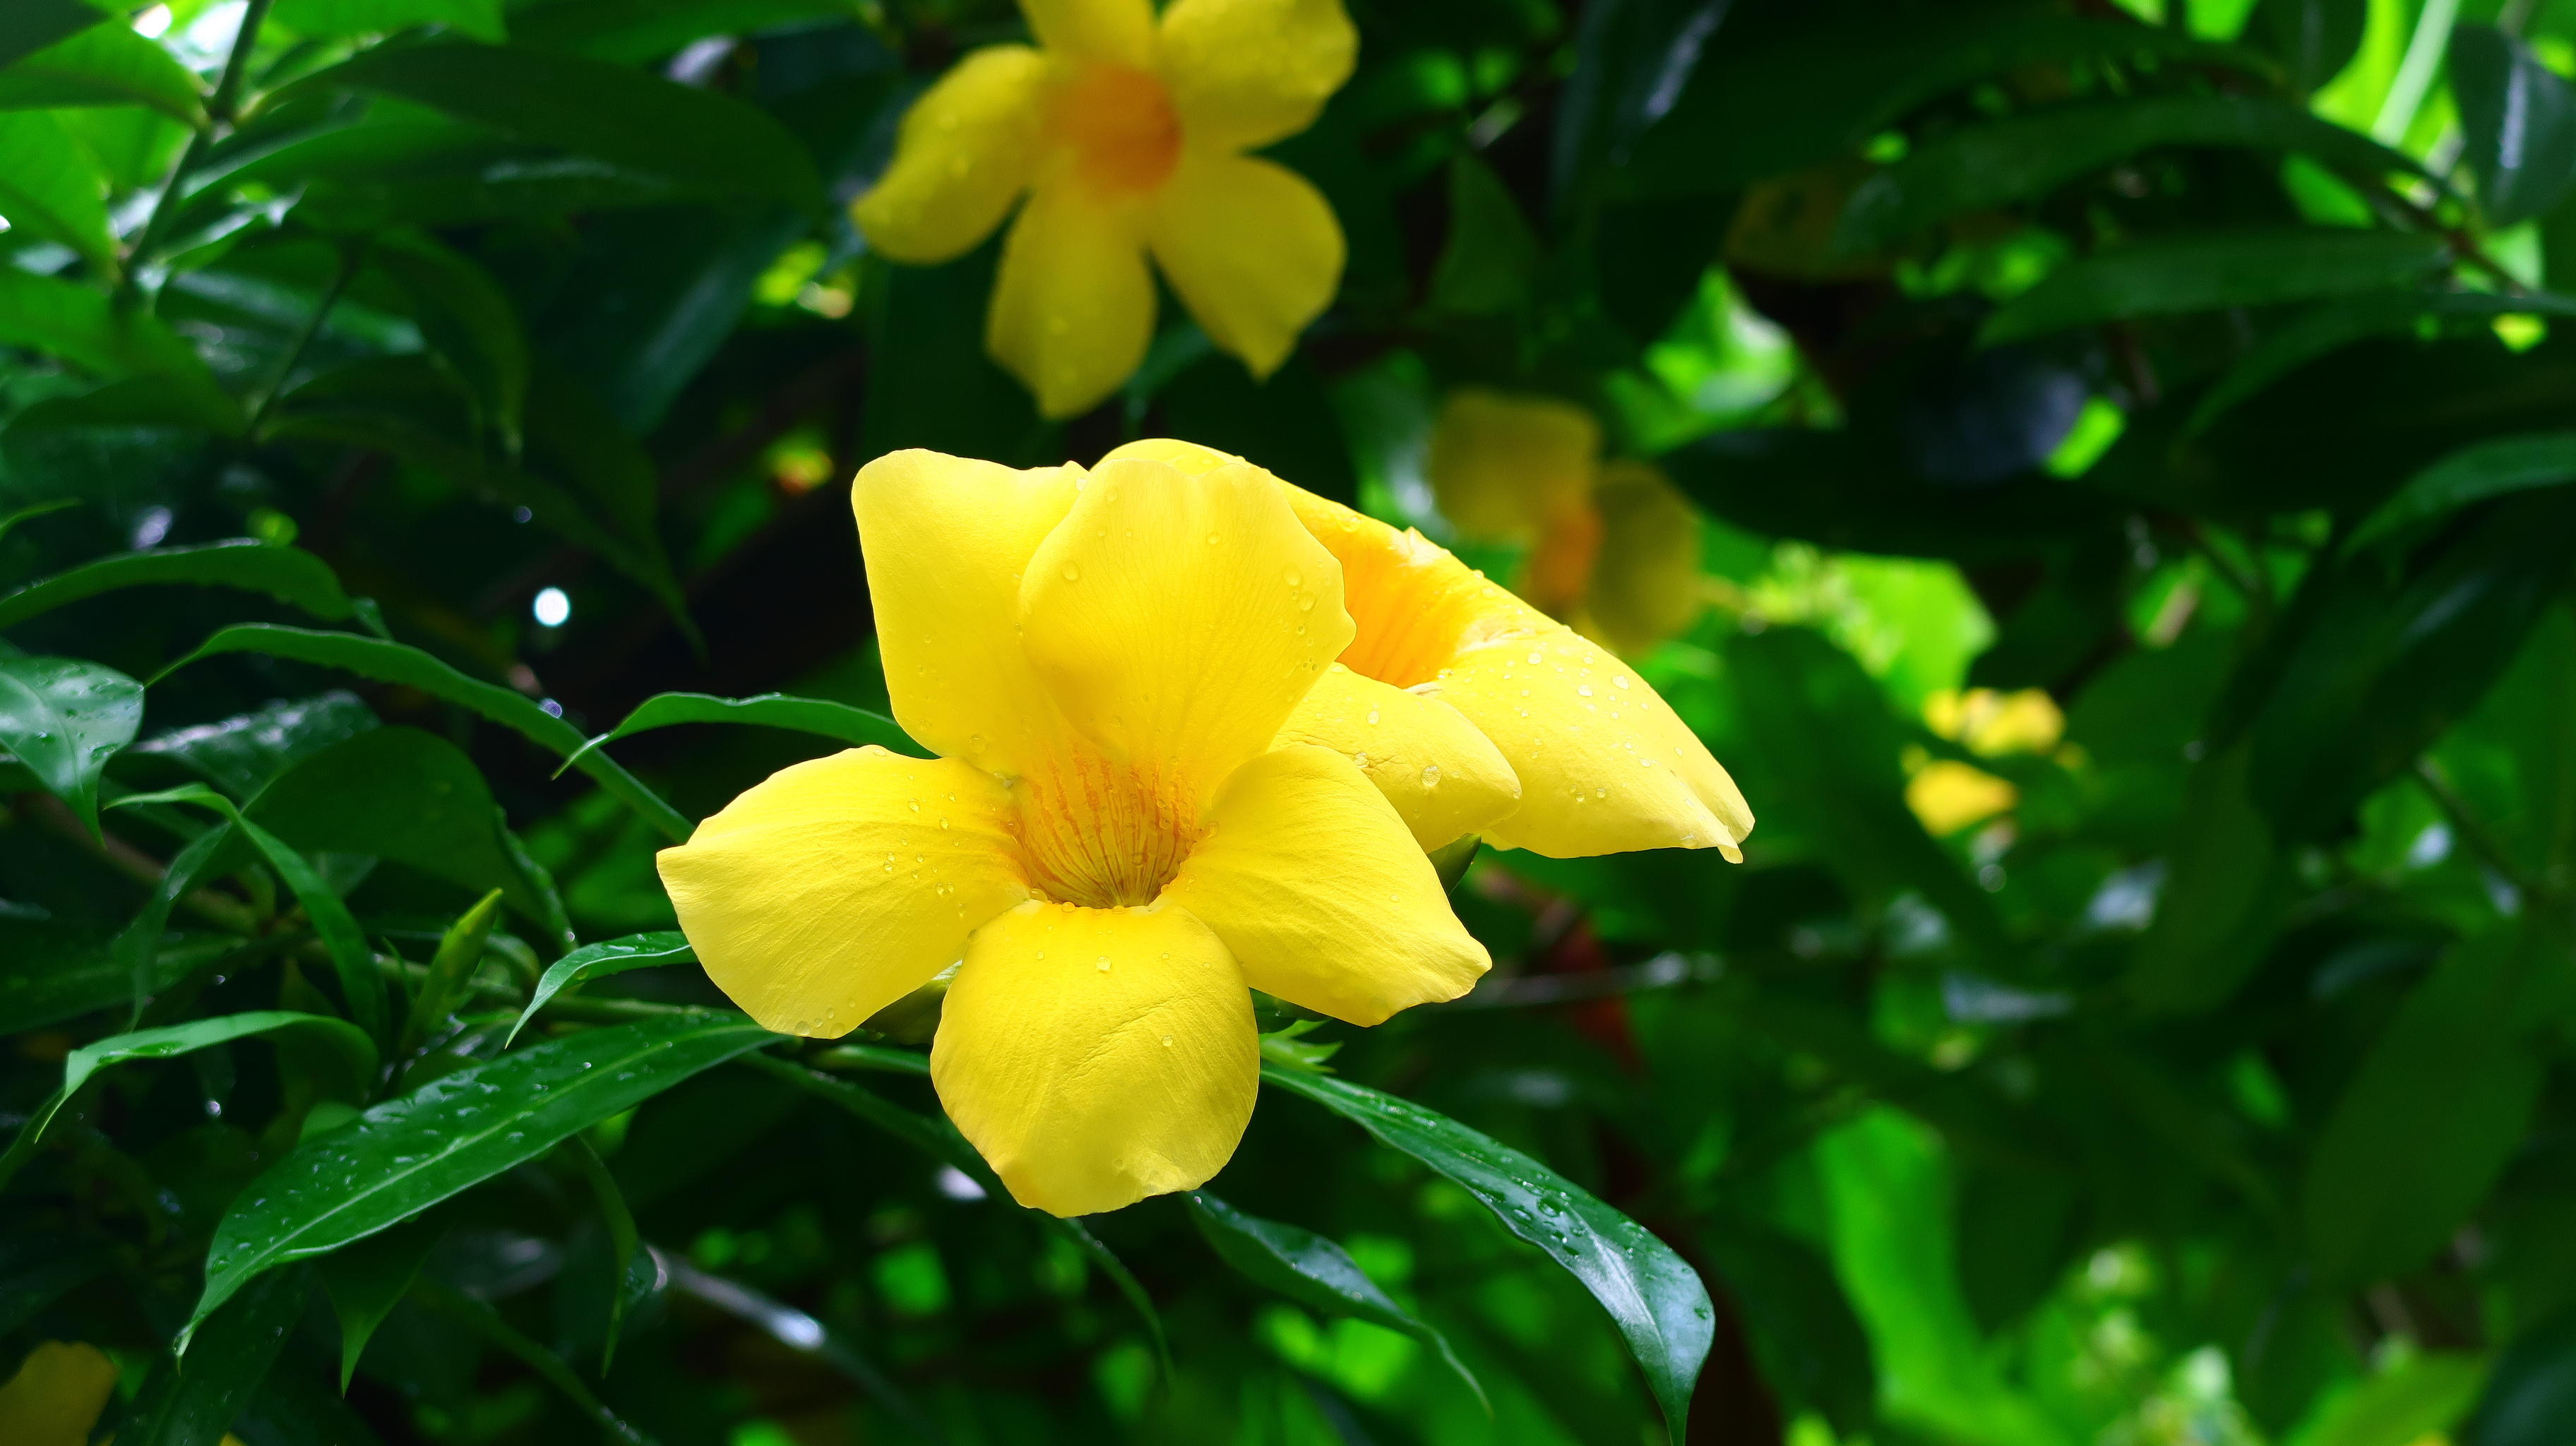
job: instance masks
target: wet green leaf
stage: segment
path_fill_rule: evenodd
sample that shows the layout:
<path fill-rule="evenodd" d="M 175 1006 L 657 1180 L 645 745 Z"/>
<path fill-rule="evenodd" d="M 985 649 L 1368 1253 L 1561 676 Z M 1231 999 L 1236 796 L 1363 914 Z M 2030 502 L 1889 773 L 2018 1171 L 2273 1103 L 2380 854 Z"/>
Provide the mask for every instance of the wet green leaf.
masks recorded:
<path fill-rule="evenodd" d="M 577 1130 L 617 1114 L 715 1064 L 761 1047 L 776 1037 L 734 1016 L 690 1014 L 633 1022 L 556 1040 L 453 1072 L 303 1143 L 254 1181 L 219 1224 L 209 1254 L 205 1290 L 189 1322 L 191 1332 L 244 1285 L 281 1265 L 323 1255 L 386 1228 L 481 1181 L 543 1153 Z"/>
<path fill-rule="evenodd" d="M 0 657 L 0 742 L 94 834 L 98 831 L 98 786 L 108 759 L 132 741 L 140 725 L 144 702 L 141 685 L 114 670 L 80 660 L 19 654 Z"/>
<path fill-rule="evenodd" d="M 505 1040 L 505 1049 L 548 1002 L 564 989 L 590 979 L 641 969 L 694 961 L 695 956 L 685 936 L 677 931 L 657 931 L 581 946 L 549 966 Z"/>
<path fill-rule="evenodd" d="M 1270 1085 L 1300 1094 L 1360 1125 L 1381 1143 L 1412 1156 L 1466 1189 L 1496 1214 L 1508 1230 L 1542 1249 L 1579 1280 L 1610 1315 L 1646 1376 L 1675 1442 L 1681 1441 L 1695 1383 L 1714 1334 L 1714 1311 L 1703 1283 L 1684 1261 L 1646 1229 L 1527 1156 L 1430 1109 L 1337 1077 L 1265 1066 L 1262 1077 Z"/>
<path fill-rule="evenodd" d="M 856 747 L 874 745 L 913 757 L 930 756 L 895 721 L 879 713 L 828 700 L 773 693 L 738 700 L 693 693 L 663 693 L 641 702 L 613 729 L 587 741 L 565 761 L 567 769 L 594 750 L 637 733 L 680 724 L 723 723 L 767 726 L 829 737 Z"/>
<path fill-rule="evenodd" d="M 77 601 L 127 587 L 157 585 L 220 587 L 263 593 L 320 618 L 335 621 L 349 617 L 351 604 L 329 567 L 309 552 L 244 539 L 118 554 L 90 562 L 0 595 L 0 628 L 6 628 Z"/>

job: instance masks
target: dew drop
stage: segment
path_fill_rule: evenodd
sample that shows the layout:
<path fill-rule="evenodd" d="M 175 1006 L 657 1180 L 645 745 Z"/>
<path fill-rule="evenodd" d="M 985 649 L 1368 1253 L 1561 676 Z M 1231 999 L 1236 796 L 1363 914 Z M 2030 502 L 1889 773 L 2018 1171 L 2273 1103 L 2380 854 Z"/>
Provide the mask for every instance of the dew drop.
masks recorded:
<path fill-rule="evenodd" d="M 1543 654 L 1540 650 L 1532 649 L 1527 656 L 1527 661 L 1531 664 L 1540 664 L 1543 660 Z"/>
<path fill-rule="evenodd" d="M 1070 582 L 1078 581 L 1080 576 L 1080 570 L 1078 565 L 1072 562 L 1066 562 L 1062 568 L 1062 575 L 1065 581 Z"/>
<path fill-rule="evenodd" d="M 1606 799 L 1608 795 L 1608 790 L 1604 787 L 1597 787 L 1594 792 L 1595 799 Z"/>
<path fill-rule="evenodd" d="M 1378 709 L 1372 708 L 1366 716 L 1366 722 L 1373 726 L 1380 723 L 1380 713 Z"/>
<path fill-rule="evenodd" d="M 1167 1048 L 1172 1047 L 1174 1043 L 1173 1037 L 1169 1035 L 1165 1035 L 1161 1037 L 1161 1044 Z"/>
<path fill-rule="evenodd" d="M 1630 679 L 1625 675 L 1618 675 L 1613 678 L 1613 686 L 1623 690 L 1630 688 L 1631 684 Z"/>
<path fill-rule="evenodd" d="M 1293 588 L 1301 585 L 1302 577 L 1299 571 L 1294 567 L 1288 567 L 1283 574 L 1286 585 Z"/>
<path fill-rule="evenodd" d="M 1578 685 L 1577 692 L 1577 696 L 1588 698 L 1593 696 L 1593 690 L 1589 684 Z"/>
<path fill-rule="evenodd" d="M 1096 961 L 1096 969 L 1101 972 L 1108 972 L 1111 968 L 1111 959 L 1105 955 L 1100 955 Z"/>
<path fill-rule="evenodd" d="M 1436 764 L 1426 764 L 1420 774 L 1422 785 L 1426 788 L 1436 788 L 1440 781 L 1440 770 Z"/>
<path fill-rule="evenodd" d="M 1369 757 L 1367 753 L 1361 752 L 1354 755 L 1353 760 L 1356 767 L 1365 770 L 1369 765 Z"/>

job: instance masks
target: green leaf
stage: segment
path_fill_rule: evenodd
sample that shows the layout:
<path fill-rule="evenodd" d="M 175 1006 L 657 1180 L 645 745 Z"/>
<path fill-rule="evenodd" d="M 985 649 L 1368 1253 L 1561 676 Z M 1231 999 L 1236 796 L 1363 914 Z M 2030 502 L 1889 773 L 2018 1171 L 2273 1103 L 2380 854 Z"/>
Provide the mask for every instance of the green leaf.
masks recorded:
<path fill-rule="evenodd" d="M 0 740 L 50 793 L 61 799 L 93 835 L 99 833 L 97 787 L 108 759 L 132 741 L 140 725 L 144 701 L 141 684 L 113 670 L 83 660 L 18 654 L 0 657 Z"/>
<path fill-rule="evenodd" d="M 505 1049 L 536 1015 L 559 991 L 589 979 L 650 967 L 694 961 L 695 956 L 685 936 L 676 931 L 656 931 L 583 946 L 564 956 L 546 969 L 528 1003 L 504 1041 Z"/>
<path fill-rule="evenodd" d="M 2410 1446 L 2428 1436 L 2443 1437 L 2475 1403 L 2489 1371 L 2484 1358 L 2454 1351 L 2408 1356 L 2350 1390 L 2321 1413 L 2314 1427 L 2299 1434 L 2300 1446 Z"/>
<path fill-rule="evenodd" d="M 202 96 L 196 76 L 160 46 L 122 25 L 95 25 L 0 70 L 0 109 L 143 105 L 192 127 L 206 123 Z"/>
<path fill-rule="evenodd" d="M 2452 32 L 2447 53 L 2452 89 L 2458 107 L 2463 159 L 2477 180 L 2480 205 L 2489 226 L 2500 230 L 2552 210 L 2576 185 L 2576 91 L 2517 37 L 2490 25 L 2458 25 Z"/>
<path fill-rule="evenodd" d="M 1427 306 L 1434 311 L 1463 316 L 1503 315 L 1528 301 L 1543 257 L 1540 242 L 1508 190 L 1491 168 L 1464 150 L 1452 159 L 1448 178 L 1449 234 L 1431 277 Z"/>
<path fill-rule="evenodd" d="M 2411 766 L 2416 757 L 2470 710 L 2508 665 L 2568 575 L 2563 539 L 2576 524 L 2576 492 L 2559 489 L 2500 499 L 2455 533 L 2410 576 L 2393 577 L 2374 555 L 2313 568 L 2292 608 L 2309 626 L 2280 629 L 2282 645 L 2248 660 L 2239 670 L 2262 702 L 2252 726 L 2251 794 L 2287 840 L 2319 837 L 2338 826 L 2371 791 Z"/>
<path fill-rule="evenodd" d="M 2562 1446 L 2566 1422 L 2576 1418 L 2576 1307 L 2566 1307 L 2513 1340 L 2497 1359 L 2484 1392 L 2469 1420 L 2454 1438 L 2463 1446 Z"/>
<path fill-rule="evenodd" d="M 209 1253 L 206 1284 L 185 1336 L 249 1281 L 278 1266 L 324 1254 L 366 1237 L 546 1151 L 576 1131 L 623 1111 L 709 1067 L 764 1045 L 777 1037 L 737 1017 L 711 1014 L 664 1017 L 615 1026 L 550 1042 L 448 1074 L 299 1145 L 245 1190 L 217 1227 Z"/>
<path fill-rule="evenodd" d="M 1341 1246 L 1326 1237 L 1296 1226 L 1251 1215 L 1202 1190 L 1182 1194 L 1193 1222 L 1220 1258 L 1251 1281 L 1326 1314 L 1352 1317 L 1411 1337 L 1432 1348 L 1491 1411 L 1482 1386 L 1455 1353 L 1445 1335 L 1403 1309 L 1365 1273 Z"/>
<path fill-rule="evenodd" d="M 376 49 L 301 81 L 297 89 L 344 88 L 395 96 L 531 140 L 727 194 L 773 199 L 818 211 L 824 202 L 820 181 L 796 140 L 764 112 L 715 91 L 686 86 L 621 66 L 529 48 L 453 44 Z"/>
<path fill-rule="evenodd" d="M 1432 1110 L 1336 1077 L 1264 1066 L 1264 1081 L 1315 1101 L 1359 1124 L 1381 1143 L 1410 1155 L 1463 1187 L 1493 1211 L 1510 1231 L 1540 1248 L 1580 1281 L 1609 1314 L 1638 1362 L 1664 1415 L 1670 1440 L 1682 1441 L 1693 1387 L 1714 1336 L 1715 1315 L 1705 1287 L 1689 1266 L 1652 1233 L 1527 1156 Z"/>
<path fill-rule="evenodd" d="M 277 0 L 269 20 L 307 39 L 388 34 L 415 26 L 438 25 L 477 40 L 498 43 L 506 37 L 502 0 Z"/>
<path fill-rule="evenodd" d="M 66 246 L 82 256 L 96 276 L 115 277 L 120 257 L 106 207 L 106 186 L 85 152 L 50 114 L 37 110 L 0 110 L 0 152 L 11 159 L 0 171 L 0 212 L 17 228 Z"/>
<path fill-rule="evenodd" d="M 0 341 L 38 349 L 103 378 L 158 374 L 174 385 L 222 398 L 209 370 L 193 349 L 154 314 L 137 308 L 116 306 L 103 291 L 10 266 L 0 268 Z"/>
<path fill-rule="evenodd" d="M 2246 27 L 2247 42 L 2260 44 L 2283 60 L 2290 89 L 2303 95 L 2319 88 L 2346 68 L 2362 44 L 2369 9 L 2367 0 L 2257 0 Z"/>
<path fill-rule="evenodd" d="M 2547 1062 L 2538 1030 L 2565 1000 L 2562 981 L 2570 935 L 2557 921 L 2536 914 L 2520 927 L 2500 928 L 2461 943 L 2404 1000 L 2357 1070 L 2316 1140 L 2304 1180 L 2304 1216 L 2311 1255 L 2325 1283 L 2355 1287 L 2414 1268 L 2450 1240 L 2522 1145 L 2546 1076 Z"/>
<path fill-rule="evenodd" d="M 2319 304 L 2267 336 L 2231 366 L 2198 402 L 2182 432 L 2187 437 L 2199 435 L 2225 414 L 2309 362 L 2367 336 L 2409 334 L 2427 318 L 2460 318 L 2483 323 L 2500 316 L 2520 314 L 2576 316 L 2576 299 L 2542 291 L 2512 295 L 2481 292 L 2420 290 L 2358 296 Z"/>
<path fill-rule="evenodd" d="M 478 893 L 498 889 L 518 914 L 538 924 L 550 938 L 563 939 L 569 929 L 549 882 L 514 850 L 504 818 L 480 770 L 458 746 L 422 730 L 398 726 L 371 729 L 307 755 L 268 784 L 247 807 L 248 816 L 304 851 L 358 854 L 396 862 Z"/>
<path fill-rule="evenodd" d="M 563 765 L 568 768 L 593 750 L 640 732 L 681 724 L 722 723 L 766 726 L 828 737 L 856 746 L 875 745 L 916 758 L 930 755 L 892 719 L 872 711 L 832 701 L 774 693 L 733 700 L 700 693 L 662 693 L 643 701 L 612 729 L 585 742 Z"/>
<path fill-rule="evenodd" d="M 2556 432 L 2504 437 L 2466 447 L 2423 470 L 2356 527 L 2346 542 L 2346 551 L 2358 551 L 2386 539 L 2420 530 L 2420 525 L 2488 498 L 2576 481 L 2576 432 Z"/>
<path fill-rule="evenodd" d="M 238 1039 L 295 1028 L 315 1035 L 332 1045 L 346 1067 L 342 1082 L 346 1096 L 359 1099 L 373 1085 L 378 1063 L 377 1049 L 365 1033 L 346 1021 L 325 1016 L 287 1011 L 263 1011 L 200 1019 L 183 1024 L 116 1035 L 76 1049 L 66 1057 L 62 1084 L 28 1121 L 0 1160 L 0 1186 L 4 1186 L 39 1144 L 48 1125 L 66 1104 L 98 1070 L 134 1059 L 165 1059 Z"/>
<path fill-rule="evenodd" d="M 445 932 L 408 1013 L 396 1049 L 397 1056 L 408 1055 L 421 1046 L 431 1031 L 452 1016 L 463 1002 L 489 935 L 503 891 L 495 888 L 459 917 Z"/>
<path fill-rule="evenodd" d="M 2308 229 L 2157 238 L 2068 264 L 1994 313 L 1979 332 L 1979 343 L 1991 345 L 2109 321 L 2299 301 L 2408 285 L 2438 270 L 2449 258 L 2442 238 L 2389 232 Z"/>
<path fill-rule="evenodd" d="M 457 372 L 510 453 L 518 450 L 530 379 L 530 362 L 526 340 L 508 296 L 482 267 L 421 232 L 396 232 L 379 238 L 369 255 L 375 264 L 393 276 L 413 300 L 412 318 L 420 325 L 423 337 Z"/>
<path fill-rule="evenodd" d="M 139 991 L 132 962 L 119 952 L 101 951 L 85 942 L 68 943 L 58 951 L 31 947 L 15 939 L 0 961 L 0 1034 L 19 1034 L 131 1001 Z M 199 936 L 153 953 L 140 993 L 151 994 L 164 990 L 241 945 L 231 936 Z"/>
<path fill-rule="evenodd" d="M 0 66 L 42 50 L 105 19 L 105 12 L 80 0 L 16 0 L 0 9 Z"/>
<path fill-rule="evenodd" d="M 70 603 L 125 587 L 174 584 L 231 588 L 262 593 L 323 619 L 336 621 L 350 617 L 351 605 L 327 564 L 308 552 L 241 539 L 112 555 L 0 595 L 0 628 L 10 627 Z"/>
<path fill-rule="evenodd" d="M 1950 217 L 2033 198 L 2146 150 L 2167 146 L 2230 147 L 2303 152 L 2341 169 L 2375 175 L 2395 171 L 2421 174 L 2419 163 L 2289 102 L 2253 96 L 2177 95 L 2049 107 L 1949 133 L 1922 146 L 1855 189 L 1840 220 L 1835 250 L 1870 253 Z"/>
<path fill-rule="evenodd" d="M 613 1174 L 589 1143 L 576 1135 L 565 1147 L 590 1183 L 610 1245 L 611 1265 L 600 1371 L 603 1376 L 611 1369 L 627 1300 L 630 1274 L 640 1243 L 635 1219 Z"/>
<path fill-rule="evenodd" d="M 811 19 L 846 19 L 850 13 L 847 0 L 558 0 L 515 16 L 516 37 L 523 46 L 568 51 L 597 59 L 635 65 L 657 61 L 702 38 L 723 35 L 746 35 Z"/>
<path fill-rule="evenodd" d="M 2272 823 L 2253 803 L 2247 791 L 2252 749 L 2240 744 L 2204 759 L 2194 767 L 2185 788 L 2183 821 L 2170 858 L 2169 874 L 2156 899 L 2153 918 L 2124 983 L 2128 992 L 2148 1014 L 2189 1013 L 2212 1007 L 2231 997 L 2265 955 L 2293 891 L 2292 862 L 2277 841 Z"/>
<path fill-rule="evenodd" d="M 375 1039 L 388 1040 L 391 1026 L 383 981 L 376 972 L 372 954 L 344 902 L 299 851 L 245 816 L 231 800 L 204 786 L 193 784 L 157 793 L 129 795 L 111 806 L 121 808 L 163 803 L 186 803 L 210 809 L 243 834 L 292 890 L 332 962 L 347 1005 L 357 1024 Z"/>
<path fill-rule="evenodd" d="M 653 1439 L 613 1413 L 557 1354 L 510 1326 L 492 1305 L 430 1278 L 423 1278 L 415 1293 L 428 1307 L 469 1328 L 531 1368 L 597 1424 L 610 1439 L 631 1446 L 654 1446 Z"/>
<path fill-rule="evenodd" d="M 347 670 L 379 681 L 412 687 L 460 706 L 518 732 L 562 757 L 579 752 L 583 741 L 578 731 L 518 693 L 470 678 L 425 652 L 381 639 L 264 624 L 244 624 L 225 628 L 163 671 L 162 676 L 204 658 L 232 652 L 253 652 Z M 692 828 L 690 822 L 619 765 L 601 755 L 591 755 L 575 765 L 673 841 L 685 840 Z"/>
<path fill-rule="evenodd" d="M 443 1223 L 422 1219 L 395 1226 L 327 1255 L 316 1268 L 341 1327 L 340 1389 L 345 1395 L 369 1338 L 407 1293 L 424 1260 L 444 1233 Z"/>
<path fill-rule="evenodd" d="M 380 726 L 374 712 L 351 692 L 335 690 L 307 698 L 276 701 L 250 712 L 145 738 L 131 747 L 128 753 L 169 759 L 246 803 L 276 778 L 318 752 Z"/>
<path fill-rule="evenodd" d="M 206 1329 L 207 1346 L 182 1364 L 175 1351 L 157 1360 L 133 1408 L 117 1432 L 117 1439 L 139 1446 L 215 1446 L 254 1396 L 304 1311 L 310 1281 L 306 1271 L 279 1272 L 241 1292 Z"/>

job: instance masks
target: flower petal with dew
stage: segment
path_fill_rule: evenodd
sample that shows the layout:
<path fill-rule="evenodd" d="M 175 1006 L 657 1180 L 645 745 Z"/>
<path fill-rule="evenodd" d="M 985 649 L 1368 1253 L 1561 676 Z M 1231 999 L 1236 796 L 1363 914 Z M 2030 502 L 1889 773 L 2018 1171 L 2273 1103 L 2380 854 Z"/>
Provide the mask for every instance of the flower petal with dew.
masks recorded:
<path fill-rule="evenodd" d="M 1336 662 L 1301 702 L 1274 742 L 1279 746 L 1298 743 L 1318 744 L 1346 757 L 1385 795 L 1426 853 L 1483 830 L 1510 813 L 1519 801 L 1520 784 L 1507 761 L 1463 715 L 1441 700 L 1365 677 Z"/>
<path fill-rule="evenodd" d="M 1328 203 L 1300 176 L 1241 152 L 1303 130 L 1350 75 L 1358 39 L 1338 0 L 1176 0 L 1158 18 L 1146 0 L 1022 0 L 1038 48 L 996 47 L 974 52 L 907 113 L 885 178 L 853 206 L 853 219 L 874 246 L 897 260 L 931 262 L 964 254 L 1001 224 L 1015 200 L 1028 198 L 1009 234 L 986 325 L 987 350 L 1030 388 L 1048 417 L 1080 414 L 1113 393 L 1140 364 L 1155 323 L 1149 253 L 1213 341 L 1263 377 L 1283 363 L 1298 335 L 1330 302 L 1344 265 L 1344 239 Z"/>
<path fill-rule="evenodd" d="M 1116 1209 L 1144 1195 L 1191 1188 L 1213 1176 L 1231 1155 L 1251 1115 L 1258 1082 L 1258 1035 L 1242 973 L 1216 934 L 1184 908 L 1167 904 L 1102 909 L 1030 901 L 978 931 L 946 999 L 933 1048 L 933 1079 L 943 1106 L 1017 1198 L 1067 1216 Z"/>
<path fill-rule="evenodd" d="M 1353 635 L 1340 564 L 1298 518 L 1284 483 L 1231 457 L 1190 469 L 1142 455 L 1029 473 L 916 451 L 870 462 L 852 488 L 895 716 L 943 757 L 912 761 L 867 748 L 787 769 L 749 791 L 659 860 L 682 924 L 718 985 L 770 1028 L 831 1037 L 956 962 L 933 1048 L 933 1081 L 948 1112 L 1021 1202 L 1069 1216 L 1204 1182 L 1231 1154 L 1252 1108 L 1259 1056 L 1246 981 L 1358 1021 L 1465 992 L 1490 961 L 1458 923 L 1407 824 L 1345 757 L 1281 737 Z"/>
<path fill-rule="evenodd" d="M 1512 811 L 1483 831 L 1496 843 L 1561 858 L 1664 847 L 1712 847 L 1735 859 L 1754 818 L 1725 769 L 1653 689 L 1614 656 L 1480 575 L 1428 540 L 1283 483 L 1298 518 L 1338 561 L 1355 632 L 1338 661 L 1355 674 L 1454 707 L 1493 746 L 1519 781 L 1520 796 Z M 1158 441 L 1128 445 L 1110 457 L 1154 456 L 1202 472 L 1236 460 L 1194 444 Z"/>
<path fill-rule="evenodd" d="M 916 101 L 903 119 L 894 159 L 878 183 L 854 206 L 854 219 L 878 251 L 898 261 L 927 265 L 951 260 L 972 249 L 998 226 L 1030 182 L 1042 146 L 1042 100 L 1051 79 L 1045 57 L 1027 46 L 996 46 L 974 52 Z"/>
<path fill-rule="evenodd" d="M 1034 892 L 1014 858 L 1009 794 L 997 778 L 960 761 L 908 759 L 872 746 L 790 766 L 750 789 L 698 826 L 686 847 L 663 853 L 660 873 L 709 977 L 766 1029 L 832 1037 L 855 1027 L 958 960 L 974 930 Z"/>

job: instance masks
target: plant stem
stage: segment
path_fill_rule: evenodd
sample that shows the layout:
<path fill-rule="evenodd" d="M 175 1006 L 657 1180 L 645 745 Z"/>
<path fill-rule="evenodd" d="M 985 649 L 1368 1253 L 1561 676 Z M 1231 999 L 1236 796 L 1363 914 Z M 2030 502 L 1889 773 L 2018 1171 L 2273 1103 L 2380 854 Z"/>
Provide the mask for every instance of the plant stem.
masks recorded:
<path fill-rule="evenodd" d="M 341 250 L 337 268 L 308 318 L 262 391 L 249 416 L 246 431 L 256 439 L 266 418 L 357 269 L 363 252 L 363 246 Z"/>
<path fill-rule="evenodd" d="M 194 133 L 166 179 L 133 243 L 128 247 L 124 272 L 117 285 L 120 301 L 131 299 L 144 261 L 165 230 L 188 177 L 203 160 L 213 143 L 229 133 L 238 114 L 238 102 L 252 49 L 272 0 L 249 0 L 214 92 L 206 102 L 208 121 Z"/>

